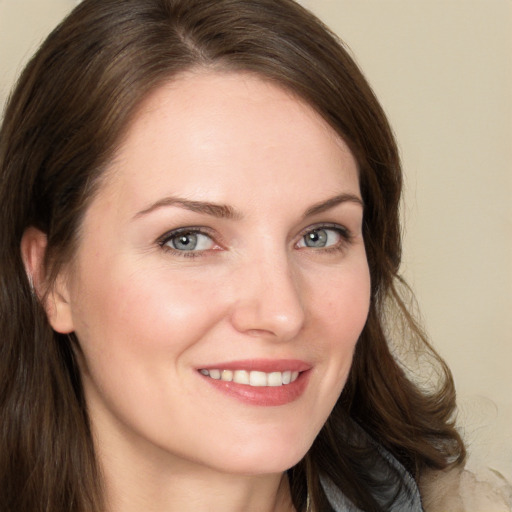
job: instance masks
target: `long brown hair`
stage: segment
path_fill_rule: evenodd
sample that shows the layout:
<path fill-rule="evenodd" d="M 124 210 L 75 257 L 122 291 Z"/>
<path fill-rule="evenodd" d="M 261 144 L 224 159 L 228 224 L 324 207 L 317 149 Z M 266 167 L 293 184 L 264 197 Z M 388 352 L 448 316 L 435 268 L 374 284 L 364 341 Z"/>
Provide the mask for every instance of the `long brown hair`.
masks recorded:
<path fill-rule="evenodd" d="M 402 298 L 403 284 L 399 276 L 400 252 L 399 205 L 402 179 L 398 152 L 389 124 L 369 85 L 339 40 L 310 13 L 291 0 L 84 0 L 50 35 L 23 72 L 5 111 L 0 137 L 0 499 L 3 512 L 104 511 L 101 483 L 74 351 L 79 341 L 54 332 L 25 272 L 20 253 L 21 236 L 30 225 L 42 230 L 49 237 L 45 262 L 49 285 L 63 263 L 71 259 L 80 235 L 80 221 L 138 105 L 153 89 L 192 67 L 253 72 L 288 89 L 309 103 L 346 141 L 358 162 L 364 207 L 364 235 L 372 283 L 370 313 L 356 350 L 349 380 L 328 421 L 304 459 L 288 471 L 296 510 L 305 511 L 307 498 L 313 511 L 329 510 L 319 475 L 330 479 L 362 510 L 380 510 L 370 491 L 372 484 L 361 448 L 349 442 L 356 424 L 393 454 L 417 480 L 425 468 L 443 468 L 464 459 L 464 446 L 452 423 L 455 404 L 454 386 L 449 370 L 427 342 Z M 426 389 L 413 381 L 391 349 L 409 342 L 416 353 L 427 354 L 438 373 L 438 386 Z M 389 319 L 397 320 L 403 329 L 392 329 Z M 401 339 L 391 339 L 399 330 Z"/>

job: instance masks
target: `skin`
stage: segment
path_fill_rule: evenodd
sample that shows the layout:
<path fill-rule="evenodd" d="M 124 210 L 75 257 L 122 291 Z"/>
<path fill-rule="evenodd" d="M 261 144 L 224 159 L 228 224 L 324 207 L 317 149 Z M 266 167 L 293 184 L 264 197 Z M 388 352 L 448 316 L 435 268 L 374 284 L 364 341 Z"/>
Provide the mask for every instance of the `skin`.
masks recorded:
<path fill-rule="evenodd" d="M 85 216 L 77 255 L 58 278 L 46 307 L 54 330 L 76 333 L 82 350 L 80 367 L 100 464 L 103 468 L 109 509 L 116 512 L 193 510 L 258 511 L 293 510 L 284 471 L 303 458 L 330 413 L 346 381 L 358 337 L 366 320 L 370 296 L 370 280 L 361 229 L 363 215 L 356 162 L 345 143 L 309 106 L 278 87 L 249 74 L 196 71 L 181 76 L 154 92 L 142 105 Z M 305 362 L 310 369 L 304 392 L 292 402 L 277 406 L 253 405 L 218 391 L 198 370 L 221 362 L 252 359 L 293 359 Z M 36 282 L 45 245 L 44 235 L 30 228 L 22 245 L 25 261 Z M 175 229 L 192 226 L 203 228 L 198 251 L 178 251 L 163 235 Z M 228 206 L 232 216 L 220 217 L 168 201 L 170 196 Z M 325 247 L 307 247 L 304 235 L 328 223 Z M 305 213 L 314 206 L 343 194 L 346 200 L 324 204 L 323 211 Z"/>

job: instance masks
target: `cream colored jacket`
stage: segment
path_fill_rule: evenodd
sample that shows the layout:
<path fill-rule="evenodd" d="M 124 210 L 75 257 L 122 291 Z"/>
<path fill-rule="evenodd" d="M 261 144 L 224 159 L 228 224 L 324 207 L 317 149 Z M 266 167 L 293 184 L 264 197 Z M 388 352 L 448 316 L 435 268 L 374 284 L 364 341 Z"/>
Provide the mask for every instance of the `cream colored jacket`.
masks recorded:
<path fill-rule="evenodd" d="M 423 476 L 420 486 L 423 504 L 425 512 L 512 512 L 512 484 L 497 472 L 487 468 L 483 468 L 472 471 L 460 468 L 450 470 L 431 472 Z"/>

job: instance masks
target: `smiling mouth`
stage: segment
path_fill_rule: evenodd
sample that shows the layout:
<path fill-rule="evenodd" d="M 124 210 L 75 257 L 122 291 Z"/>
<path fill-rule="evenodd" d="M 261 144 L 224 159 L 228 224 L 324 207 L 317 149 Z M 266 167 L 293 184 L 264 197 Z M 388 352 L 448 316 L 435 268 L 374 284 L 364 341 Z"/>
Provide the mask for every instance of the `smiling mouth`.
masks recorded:
<path fill-rule="evenodd" d="M 288 370 L 283 372 L 277 371 L 268 373 L 260 371 L 234 370 L 224 369 L 202 369 L 198 371 L 203 375 L 212 379 L 227 382 L 233 382 L 239 384 L 255 387 L 278 387 L 287 385 L 293 383 L 298 377 L 301 372 Z"/>

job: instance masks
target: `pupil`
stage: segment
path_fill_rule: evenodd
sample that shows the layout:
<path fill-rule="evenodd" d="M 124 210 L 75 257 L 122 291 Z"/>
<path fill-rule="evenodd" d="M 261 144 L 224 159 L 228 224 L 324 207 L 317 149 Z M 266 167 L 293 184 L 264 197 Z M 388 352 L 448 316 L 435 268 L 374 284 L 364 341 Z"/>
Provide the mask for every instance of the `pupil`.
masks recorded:
<path fill-rule="evenodd" d="M 317 230 L 313 231 L 307 235 L 306 244 L 309 247 L 322 247 L 326 245 L 327 239 L 327 233 L 323 230 Z"/>
<path fill-rule="evenodd" d="M 191 233 L 186 234 L 182 234 L 178 236 L 172 242 L 173 248 L 180 250 L 194 250 L 197 244 L 197 235 Z"/>

